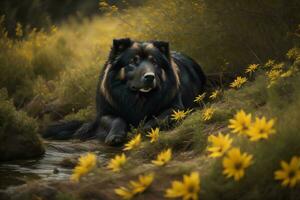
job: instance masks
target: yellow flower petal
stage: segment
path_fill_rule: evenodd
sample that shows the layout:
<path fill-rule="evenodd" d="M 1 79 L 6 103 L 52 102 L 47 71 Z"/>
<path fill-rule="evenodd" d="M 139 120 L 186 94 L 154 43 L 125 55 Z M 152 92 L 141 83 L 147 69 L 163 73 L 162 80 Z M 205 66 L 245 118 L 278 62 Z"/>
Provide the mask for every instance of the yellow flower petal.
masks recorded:
<path fill-rule="evenodd" d="M 139 147 L 141 143 L 141 134 L 138 134 L 133 138 L 126 144 L 125 145 L 124 151 L 125 149 L 125 151 L 135 149 Z"/>
<path fill-rule="evenodd" d="M 234 177 L 234 180 L 237 181 L 244 177 L 245 171 L 245 169 L 249 167 L 252 163 L 252 155 L 245 153 L 241 153 L 239 148 L 231 148 L 233 149 L 229 150 L 226 156 L 223 160 L 223 174 L 226 175 L 227 178 Z"/>
<path fill-rule="evenodd" d="M 281 180 L 282 182 L 282 186 L 288 186 L 293 187 L 300 182 L 300 158 L 296 156 L 293 156 L 291 159 L 290 163 L 284 162 L 286 161 L 281 161 L 280 166 L 281 164 L 281 169 L 274 172 L 274 176 L 275 180 Z"/>
<path fill-rule="evenodd" d="M 193 172 L 189 175 L 184 175 L 183 180 L 182 182 L 178 181 L 173 181 L 171 185 L 171 188 L 169 188 L 166 190 L 165 197 L 169 198 L 173 198 L 182 197 L 183 199 L 187 199 L 198 200 L 198 194 L 200 190 L 200 177 L 198 172 Z"/>
<path fill-rule="evenodd" d="M 170 148 L 168 149 L 163 151 L 157 155 L 157 159 L 152 161 L 152 163 L 158 166 L 162 166 L 166 164 L 171 160 L 172 156 L 172 152 Z"/>
<path fill-rule="evenodd" d="M 93 153 L 87 153 L 79 158 L 79 161 L 77 165 L 74 169 L 70 179 L 73 181 L 78 182 L 80 178 L 84 175 L 88 173 L 93 169 L 96 167 L 97 161 L 97 156 Z"/>

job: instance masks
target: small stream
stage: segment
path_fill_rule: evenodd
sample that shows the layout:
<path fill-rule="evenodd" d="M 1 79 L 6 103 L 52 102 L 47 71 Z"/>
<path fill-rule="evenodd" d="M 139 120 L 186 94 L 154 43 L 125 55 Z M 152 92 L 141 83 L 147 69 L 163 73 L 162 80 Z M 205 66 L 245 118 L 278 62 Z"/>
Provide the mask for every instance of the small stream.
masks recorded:
<path fill-rule="evenodd" d="M 45 141 L 46 151 L 42 158 L 30 160 L 25 160 L 6 162 L 0 163 L 0 191 L 3 191 L 9 188 L 14 186 L 18 186 L 29 182 L 35 180 L 67 180 L 72 172 L 72 168 L 75 163 L 80 155 L 89 152 L 93 152 L 97 154 L 102 164 L 120 150 L 116 148 L 109 147 L 94 140 L 84 142 L 74 141 Z"/>

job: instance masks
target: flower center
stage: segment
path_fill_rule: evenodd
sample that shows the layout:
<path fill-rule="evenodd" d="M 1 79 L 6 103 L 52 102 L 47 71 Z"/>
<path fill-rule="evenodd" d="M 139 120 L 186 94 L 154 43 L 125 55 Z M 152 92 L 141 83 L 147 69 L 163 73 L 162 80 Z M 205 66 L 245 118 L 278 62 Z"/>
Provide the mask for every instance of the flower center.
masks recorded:
<path fill-rule="evenodd" d="M 242 164 L 241 162 L 237 162 L 237 164 L 236 162 L 234 166 L 236 170 L 241 170 L 243 165 Z"/>
<path fill-rule="evenodd" d="M 224 147 L 225 146 L 221 145 L 220 144 L 218 152 L 223 152 L 224 148 Z"/>
<path fill-rule="evenodd" d="M 241 121 L 242 131 L 248 130 L 246 129 L 248 128 L 246 124 L 247 123 L 242 122 Z"/>
<path fill-rule="evenodd" d="M 261 134 L 261 135 L 265 133 L 265 130 L 263 129 L 259 129 L 259 134 Z"/>
<path fill-rule="evenodd" d="M 295 177 L 296 173 L 294 170 L 288 172 L 288 177 L 291 179 Z"/>
<path fill-rule="evenodd" d="M 193 185 L 189 185 L 187 188 L 188 193 L 194 193 L 195 191 L 195 187 Z"/>

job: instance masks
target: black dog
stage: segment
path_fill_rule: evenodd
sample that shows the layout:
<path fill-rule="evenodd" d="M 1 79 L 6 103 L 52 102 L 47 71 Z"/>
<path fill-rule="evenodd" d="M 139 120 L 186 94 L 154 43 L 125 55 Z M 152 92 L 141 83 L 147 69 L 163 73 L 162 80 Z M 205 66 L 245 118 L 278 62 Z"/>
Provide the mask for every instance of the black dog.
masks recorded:
<path fill-rule="evenodd" d="M 170 122 L 170 116 L 174 110 L 181 110 L 194 107 L 195 105 L 193 101 L 195 96 L 203 92 L 206 81 L 206 77 L 201 68 L 195 61 L 188 57 L 176 52 L 170 52 L 168 43 L 160 41 L 142 42 L 135 42 L 128 38 L 113 40 L 113 45 L 108 59 L 100 75 L 97 91 L 96 103 L 97 107 L 97 118 L 92 122 L 88 123 L 76 122 L 65 122 L 50 126 L 44 134 L 45 137 L 51 137 L 57 139 L 65 139 L 73 136 L 82 139 L 90 138 L 96 136 L 103 140 L 108 144 L 114 145 L 124 142 L 130 125 L 137 126 L 141 121 L 145 122 L 145 130 L 158 126 L 160 121 Z"/>

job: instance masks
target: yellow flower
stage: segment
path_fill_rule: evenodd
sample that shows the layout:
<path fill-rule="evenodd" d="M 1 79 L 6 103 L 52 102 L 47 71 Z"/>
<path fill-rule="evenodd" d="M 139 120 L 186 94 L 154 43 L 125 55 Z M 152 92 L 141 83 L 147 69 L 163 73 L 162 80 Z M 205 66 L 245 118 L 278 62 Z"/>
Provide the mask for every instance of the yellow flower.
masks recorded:
<path fill-rule="evenodd" d="M 107 167 L 109 169 L 110 169 L 115 172 L 119 172 L 126 162 L 127 161 L 126 156 L 123 152 L 121 155 L 117 155 L 112 159 L 110 161 Z"/>
<path fill-rule="evenodd" d="M 206 95 L 206 92 L 204 92 L 204 93 L 200 95 L 199 93 L 198 97 L 197 95 L 194 101 L 196 103 L 201 103 L 204 99 Z"/>
<path fill-rule="evenodd" d="M 230 87 L 235 88 L 240 88 L 247 80 L 247 78 L 245 77 L 238 76 L 230 85 Z"/>
<path fill-rule="evenodd" d="M 210 107 L 211 108 L 205 108 L 202 114 L 202 118 L 204 121 L 208 121 L 209 120 L 213 117 L 214 111 L 214 109 Z"/>
<path fill-rule="evenodd" d="M 287 186 L 294 187 L 299 181 L 300 183 L 300 158 L 295 156 L 293 156 L 290 162 L 291 163 L 284 162 L 286 161 L 281 161 L 281 167 L 282 169 L 275 171 L 274 175 L 276 180 L 282 180 L 282 184 L 283 186 Z"/>
<path fill-rule="evenodd" d="M 237 181 L 241 179 L 244 176 L 245 172 L 244 170 L 249 167 L 252 163 L 252 158 L 253 156 L 246 153 L 241 154 L 240 149 L 238 148 L 231 148 L 233 149 L 229 150 L 226 156 L 223 160 L 223 165 L 224 171 L 223 169 L 223 174 L 227 176 L 227 178 L 234 177 L 234 180 Z"/>
<path fill-rule="evenodd" d="M 125 145 L 125 149 L 124 147 L 125 152 L 127 150 L 131 150 L 139 147 L 141 143 L 141 134 L 138 134 L 133 138 L 126 144 Z"/>
<path fill-rule="evenodd" d="M 119 187 L 121 188 L 118 188 L 114 190 L 117 195 L 121 196 L 124 200 L 128 200 L 133 198 L 134 194 L 133 192 L 128 189 L 124 187 Z"/>
<path fill-rule="evenodd" d="M 176 198 L 181 197 L 185 200 L 198 200 L 198 194 L 200 190 L 200 180 L 199 173 L 197 172 L 193 172 L 188 176 L 189 175 L 184 175 L 183 180 L 183 182 L 177 181 L 173 181 L 172 183 L 172 187 L 166 190 L 166 192 L 165 197 L 170 198 Z"/>
<path fill-rule="evenodd" d="M 93 153 L 87 153 L 87 154 L 80 157 L 77 165 L 73 171 L 73 173 L 70 179 L 73 181 L 78 182 L 81 176 L 82 176 L 88 173 L 94 168 L 96 167 L 97 160 L 97 156 Z"/>
<path fill-rule="evenodd" d="M 171 160 L 172 156 L 172 152 L 170 148 L 168 149 L 163 151 L 157 155 L 157 159 L 152 161 L 152 163 L 158 166 L 162 166 L 169 162 Z"/>
<path fill-rule="evenodd" d="M 179 121 L 183 119 L 187 116 L 187 114 L 191 112 L 191 110 L 182 111 L 178 110 L 177 111 L 173 110 L 173 114 L 171 115 L 171 119 L 177 121 Z"/>
<path fill-rule="evenodd" d="M 266 62 L 265 67 L 273 67 L 273 66 L 275 63 L 275 61 L 271 59 Z"/>
<path fill-rule="evenodd" d="M 258 69 L 259 64 L 250 64 L 246 70 L 246 73 L 250 73 L 250 74 L 254 72 Z"/>
<path fill-rule="evenodd" d="M 282 72 L 282 70 L 277 70 L 275 69 L 273 70 L 274 69 L 270 70 L 271 71 L 267 72 L 267 75 L 271 82 L 276 81 L 280 76 Z"/>
<path fill-rule="evenodd" d="M 232 133 L 245 134 L 247 133 L 247 131 L 251 125 L 252 121 L 251 123 L 252 119 L 251 114 L 249 114 L 247 115 L 242 109 L 235 114 L 234 118 L 229 120 L 230 125 L 228 127 L 230 128 Z"/>
<path fill-rule="evenodd" d="M 151 127 L 151 132 L 148 133 L 148 135 L 145 135 L 150 138 L 151 138 L 150 143 L 153 143 L 157 141 L 159 137 L 159 132 L 160 132 L 159 128 L 152 129 Z"/>
<path fill-rule="evenodd" d="M 132 192 L 135 194 L 139 193 L 143 193 L 152 183 L 154 179 L 154 175 L 155 174 L 151 173 L 147 175 L 140 175 L 138 181 L 130 181 L 131 186 L 132 188 Z"/>
<path fill-rule="evenodd" d="M 216 99 L 221 93 L 221 91 L 220 90 L 216 90 L 213 92 L 212 93 L 209 97 L 211 99 Z"/>
<path fill-rule="evenodd" d="M 287 54 L 286 54 L 289 59 L 291 59 L 296 60 L 299 55 L 300 55 L 300 48 L 293 48 L 289 50 Z"/>
<path fill-rule="evenodd" d="M 275 131 L 273 128 L 273 126 L 275 121 L 276 120 L 272 119 L 268 121 L 267 121 L 265 117 L 260 118 L 256 118 L 255 122 L 252 124 L 247 132 L 247 134 L 250 138 L 251 141 L 256 141 L 262 139 L 267 139 L 269 136 L 270 135 L 275 133 Z"/>
<path fill-rule="evenodd" d="M 155 174 L 151 173 L 147 175 L 140 175 L 138 181 L 130 181 L 130 183 L 129 188 L 123 187 L 122 187 L 115 189 L 115 193 L 120 196 L 124 199 L 126 200 L 131 199 L 137 194 L 139 193 L 143 193 L 152 183 L 154 179 L 154 175 Z"/>
<path fill-rule="evenodd" d="M 219 157 L 223 155 L 231 146 L 232 142 L 232 140 L 227 133 L 227 135 L 223 135 L 220 131 L 217 136 L 213 135 L 210 135 L 208 138 L 208 140 L 211 144 L 211 146 L 206 149 L 210 152 L 209 158 L 210 157 Z"/>

